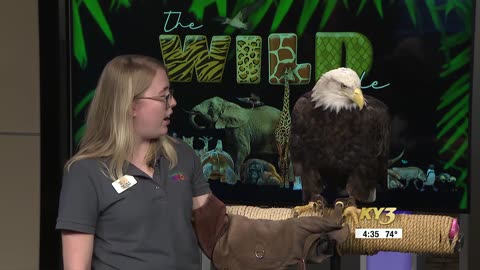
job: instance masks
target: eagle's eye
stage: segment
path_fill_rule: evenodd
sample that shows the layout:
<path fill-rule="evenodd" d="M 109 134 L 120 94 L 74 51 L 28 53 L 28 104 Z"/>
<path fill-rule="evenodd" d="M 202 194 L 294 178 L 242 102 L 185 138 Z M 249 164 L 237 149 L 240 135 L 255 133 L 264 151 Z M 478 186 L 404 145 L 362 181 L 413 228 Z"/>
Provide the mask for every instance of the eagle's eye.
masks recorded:
<path fill-rule="evenodd" d="M 340 85 L 342 89 L 348 88 L 347 87 L 344 83 L 340 83 L 342 84 Z"/>

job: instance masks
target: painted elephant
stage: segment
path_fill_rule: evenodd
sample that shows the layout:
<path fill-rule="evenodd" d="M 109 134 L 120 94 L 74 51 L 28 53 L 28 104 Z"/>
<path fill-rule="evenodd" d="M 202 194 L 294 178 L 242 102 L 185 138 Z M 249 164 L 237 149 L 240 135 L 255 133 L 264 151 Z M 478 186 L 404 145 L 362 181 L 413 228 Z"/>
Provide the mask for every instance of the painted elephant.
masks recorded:
<path fill-rule="evenodd" d="M 234 161 L 234 168 L 237 178 L 240 179 L 240 168 L 245 159 L 251 154 L 256 154 L 262 156 L 266 155 L 274 157 L 277 153 L 275 144 L 274 131 L 281 114 L 280 110 L 270 106 L 263 106 L 250 109 L 244 108 L 234 103 L 225 100 L 219 97 L 213 97 L 202 102 L 194 107 L 190 112 L 190 122 L 197 128 L 202 129 L 206 128 L 225 129 L 225 149 L 232 157 Z"/>

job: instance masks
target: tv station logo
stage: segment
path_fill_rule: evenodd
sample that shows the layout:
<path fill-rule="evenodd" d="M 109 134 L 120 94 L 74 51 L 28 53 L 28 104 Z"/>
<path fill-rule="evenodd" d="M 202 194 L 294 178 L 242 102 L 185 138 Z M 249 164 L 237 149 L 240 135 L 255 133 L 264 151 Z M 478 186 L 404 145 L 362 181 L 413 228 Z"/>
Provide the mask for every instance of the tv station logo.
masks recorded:
<path fill-rule="evenodd" d="M 395 219 L 395 212 L 397 208 L 393 207 L 389 207 L 385 208 L 384 207 L 380 208 L 372 207 L 368 207 L 370 208 L 361 208 L 361 212 L 360 215 L 359 220 L 365 220 L 365 219 L 369 220 L 373 219 L 375 220 L 379 220 L 379 224 L 386 225 L 391 224 Z M 385 213 L 385 215 L 388 219 L 385 221 L 381 220 L 380 217 L 382 213 Z"/>
<path fill-rule="evenodd" d="M 383 207 L 379 208 L 373 207 L 369 207 L 367 208 L 361 208 L 359 220 L 377 220 L 380 225 L 386 225 L 390 224 L 394 222 L 396 217 L 394 212 L 398 209 L 394 207 Z M 360 228 L 355 230 L 355 238 L 372 239 L 381 239 L 386 238 L 397 239 L 401 239 L 404 231 L 400 228 Z"/>

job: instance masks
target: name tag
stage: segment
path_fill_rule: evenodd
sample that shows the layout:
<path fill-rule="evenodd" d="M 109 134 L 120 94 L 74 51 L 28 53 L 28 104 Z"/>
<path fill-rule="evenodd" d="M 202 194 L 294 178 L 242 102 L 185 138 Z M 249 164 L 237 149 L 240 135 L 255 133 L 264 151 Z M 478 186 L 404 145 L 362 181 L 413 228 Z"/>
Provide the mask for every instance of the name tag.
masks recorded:
<path fill-rule="evenodd" d="M 128 175 L 126 175 L 122 177 L 113 182 L 112 185 L 119 194 L 128 189 L 137 183 L 136 179 L 132 176 Z"/>

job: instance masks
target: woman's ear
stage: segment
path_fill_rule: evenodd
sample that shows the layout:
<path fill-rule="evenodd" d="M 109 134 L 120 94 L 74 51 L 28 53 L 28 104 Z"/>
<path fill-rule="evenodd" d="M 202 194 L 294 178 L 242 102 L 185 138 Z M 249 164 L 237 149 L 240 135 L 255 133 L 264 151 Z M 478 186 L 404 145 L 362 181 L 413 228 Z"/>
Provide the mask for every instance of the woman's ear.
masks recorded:
<path fill-rule="evenodd" d="M 136 111 L 137 105 L 134 101 L 131 106 L 131 113 L 133 117 L 136 117 Z"/>

